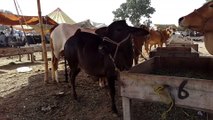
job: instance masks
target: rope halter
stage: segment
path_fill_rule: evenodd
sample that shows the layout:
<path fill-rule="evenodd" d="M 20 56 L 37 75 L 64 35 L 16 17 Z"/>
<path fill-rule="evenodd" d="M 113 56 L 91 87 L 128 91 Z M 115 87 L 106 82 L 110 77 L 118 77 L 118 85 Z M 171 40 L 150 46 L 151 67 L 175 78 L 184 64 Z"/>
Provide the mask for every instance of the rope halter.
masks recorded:
<path fill-rule="evenodd" d="M 130 34 L 121 41 L 120 42 L 116 42 L 111 39 L 107 37 L 105 37 L 104 36 L 103 41 L 107 41 L 108 42 L 116 45 L 116 49 L 113 57 L 113 63 L 114 61 L 114 60 L 117 54 L 119 46 L 123 43 L 129 39 L 130 35 Z"/>
<path fill-rule="evenodd" d="M 107 41 L 108 42 L 116 45 L 116 48 L 113 58 L 111 54 L 109 54 L 109 56 L 112 61 L 116 71 L 118 71 L 118 74 L 120 70 L 118 68 L 115 63 L 115 58 L 117 54 L 119 46 L 123 43 L 128 40 L 131 35 L 129 33 L 129 35 L 122 40 L 123 41 L 117 42 L 116 42 L 111 39 L 107 37 L 105 37 L 104 36 L 103 41 Z"/>

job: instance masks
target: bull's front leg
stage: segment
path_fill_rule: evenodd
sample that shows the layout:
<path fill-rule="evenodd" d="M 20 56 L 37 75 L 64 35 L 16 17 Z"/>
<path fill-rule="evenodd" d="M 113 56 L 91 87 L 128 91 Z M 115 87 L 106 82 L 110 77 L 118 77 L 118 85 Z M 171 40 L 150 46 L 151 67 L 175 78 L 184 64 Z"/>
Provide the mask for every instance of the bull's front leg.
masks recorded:
<path fill-rule="evenodd" d="M 71 86 L 72 84 L 73 96 L 76 101 L 77 99 L 77 94 L 75 88 L 75 81 L 76 77 L 80 71 L 80 69 L 78 68 L 71 68 L 70 72 Z"/>
<path fill-rule="evenodd" d="M 113 113 L 118 114 L 118 113 L 115 102 L 115 80 L 118 78 L 115 76 L 109 76 L 111 77 L 107 77 L 109 89 L 111 100 L 111 108 Z"/>

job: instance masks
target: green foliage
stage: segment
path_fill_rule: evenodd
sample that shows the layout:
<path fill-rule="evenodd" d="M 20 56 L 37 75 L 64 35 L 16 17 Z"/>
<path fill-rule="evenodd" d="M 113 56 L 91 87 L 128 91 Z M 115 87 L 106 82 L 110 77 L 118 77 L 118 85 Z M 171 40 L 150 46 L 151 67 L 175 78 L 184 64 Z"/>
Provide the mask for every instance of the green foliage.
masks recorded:
<path fill-rule="evenodd" d="M 149 0 L 127 0 L 127 2 L 126 3 L 122 3 L 119 8 L 112 12 L 114 15 L 114 20 L 128 19 L 134 26 L 136 26 L 140 25 L 140 22 L 142 18 L 150 18 L 150 15 L 154 13 L 155 11 L 155 9 L 154 8 L 149 5 L 151 5 L 151 1 Z"/>
<path fill-rule="evenodd" d="M 152 21 L 149 19 L 146 20 L 142 23 L 147 26 L 149 29 L 151 27 Z"/>
<path fill-rule="evenodd" d="M 206 0 L 206 2 L 208 2 L 213 1 L 213 0 Z"/>
<path fill-rule="evenodd" d="M 11 11 L 0 9 L 0 12 L 5 13 L 13 13 Z"/>

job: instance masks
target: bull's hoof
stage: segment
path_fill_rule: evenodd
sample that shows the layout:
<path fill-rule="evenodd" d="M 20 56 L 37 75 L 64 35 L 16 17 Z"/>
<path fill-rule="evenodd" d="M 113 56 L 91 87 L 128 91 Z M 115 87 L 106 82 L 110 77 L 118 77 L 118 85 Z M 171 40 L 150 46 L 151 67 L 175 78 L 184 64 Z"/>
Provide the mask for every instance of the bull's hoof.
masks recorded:
<path fill-rule="evenodd" d="M 66 80 L 63 82 L 67 83 L 70 81 Z"/>
<path fill-rule="evenodd" d="M 77 94 L 73 94 L 73 96 L 74 100 L 78 101 Z"/>
<path fill-rule="evenodd" d="M 112 116 L 115 117 L 119 117 L 121 116 L 117 113 L 114 113 L 113 111 Z"/>
<path fill-rule="evenodd" d="M 61 82 L 54 80 L 53 79 L 53 84 L 57 84 Z"/>
<path fill-rule="evenodd" d="M 50 83 L 47 79 L 46 81 L 45 79 L 44 84 L 49 84 Z"/>
<path fill-rule="evenodd" d="M 112 106 L 112 110 L 113 114 L 117 114 L 118 116 L 118 112 L 116 106 Z"/>

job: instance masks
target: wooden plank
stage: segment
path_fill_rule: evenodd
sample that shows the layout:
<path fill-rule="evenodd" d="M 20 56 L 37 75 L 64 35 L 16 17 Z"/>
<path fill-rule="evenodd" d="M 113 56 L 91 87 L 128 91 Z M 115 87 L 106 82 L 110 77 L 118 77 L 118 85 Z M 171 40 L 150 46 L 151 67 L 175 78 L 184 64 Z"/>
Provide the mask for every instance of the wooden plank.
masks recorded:
<path fill-rule="evenodd" d="M 144 62 L 142 63 L 144 64 L 139 64 L 135 66 L 132 68 L 131 68 L 130 72 L 139 72 L 139 71 L 143 73 L 148 73 L 153 70 L 154 66 L 155 58 L 150 58 L 150 59 Z M 141 69 L 142 68 L 144 69 Z"/>
<path fill-rule="evenodd" d="M 30 54 L 34 52 L 34 49 L 30 47 L 28 48 L 17 48 L 19 52 L 18 54 Z"/>
<path fill-rule="evenodd" d="M 130 99 L 126 97 L 122 97 L 122 101 L 123 111 L 123 120 L 131 120 L 131 100 Z"/>
<path fill-rule="evenodd" d="M 150 59 L 151 58 L 155 56 L 167 57 L 171 56 L 172 57 L 199 57 L 199 53 L 192 48 L 190 47 L 175 46 L 172 46 L 168 47 L 159 47 L 153 51 L 152 50 L 149 54 Z"/>
<path fill-rule="evenodd" d="M 183 53 L 185 52 L 182 53 L 178 52 L 180 53 L 175 52 L 177 53 L 173 52 L 175 53 L 169 52 L 159 52 L 151 51 L 149 55 L 149 58 L 156 57 L 154 56 L 168 57 L 199 57 L 199 53 L 185 53 L 187 52 Z"/>
<path fill-rule="evenodd" d="M 28 54 L 32 54 L 34 52 L 33 48 L 1 48 L 0 51 L 0 57 L 4 57 L 17 55 Z"/>
<path fill-rule="evenodd" d="M 30 46 L 34 48 L 34 52 L 42 52 L 42 47 L 39 43 L 39 45 L 34 45 Z M 49 44 L 46 44 L 46 47 L 47 51 L 51 51 L 50 46 Z"/>
<path fill-rule="evenodd" d="M 208 113 L 207 118 L 207 120 L 213 120 L 213 113 Z"/>
<path fill-rule="evenodd" d="M 159 52 L 179 52 L 190 53 L 191 52 L 191 48 L 189 47 L 158 47 L 157 50 Z"/>
<path fill-rule="evenodd" d="M 129 72 L 140 73 L 146 74 L 150 74 L 150 72 L 157 70 L 172 68 L 181 70 L 185 69 L 190 71 L 188 72 L 195 70 L 202 72 L 207 73 L 211 76 L 212 76 L 213 70 L 213 59 L 209 57 L 206 57 L 202 56 L 197 58 L 193 58 L 175 57 L 157 57 L 151 58 L 151 59 L 144 62 L 135 66 L 129 70 Z"/>
<path fill-rule="evenodd" d="M 169 44 L 166 46 L 171 47 L 188 47 L 192 48 L 196 51 L 198 52 L 198 44 Z"/>
<path fill-rule="evenodd" d="M 209 112 L 213 112 L 213 80 L 196 79 L 192 78 L 178 77 L 170 76 L 152 75 L 133 73 L 122 72 L 121 75 L 121 79 L 125 86 L 121 86 L 121 96 L 131 98 L 140 99 L 148 101 L 158 102 L 162 102 L 162 97 L 158 96 L 154 91 L 154 87 L 157 85 L 169 85 L 170 87 L 171 94 L 172 94 L 175 100 L 175 104 L 181 106 L 188 108 L 202 110 Z M 184 87 L 185 90 L 189 93 L 189 97 L 185 98 L 187 99 L 182 99 L 178 98 L 178 89 L 183 80 L 187 80 L 188 82 Z"/>

